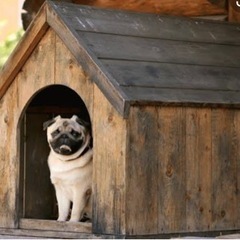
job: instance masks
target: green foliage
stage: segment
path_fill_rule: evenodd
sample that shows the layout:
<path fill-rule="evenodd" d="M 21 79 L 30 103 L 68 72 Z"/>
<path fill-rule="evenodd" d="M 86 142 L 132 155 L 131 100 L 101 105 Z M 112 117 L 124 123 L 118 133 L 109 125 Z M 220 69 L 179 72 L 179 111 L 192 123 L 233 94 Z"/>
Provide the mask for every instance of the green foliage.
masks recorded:
<path fill-rule="evenodd" d="M 15 47 L 18 42 L 22 36 L 24 32 L 21 28 L 20 30 L 19 30 L 15 33 L 12 34 L 7 37 L 5 41 L 1 42 L 0 43 L 0 70 L 4 64 Z"/>

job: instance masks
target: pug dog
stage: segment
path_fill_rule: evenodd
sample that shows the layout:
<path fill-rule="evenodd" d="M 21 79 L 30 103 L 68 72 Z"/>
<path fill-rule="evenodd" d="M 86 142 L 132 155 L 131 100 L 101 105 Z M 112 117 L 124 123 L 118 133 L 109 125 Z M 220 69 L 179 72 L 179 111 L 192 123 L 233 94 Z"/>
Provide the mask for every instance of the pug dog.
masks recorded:
<path fill-rule="evenodd" d="M 58 116 L 48 121 L 43 124 L 43 129 L 47 131 L 47 139 L 50 149 L 50 153 L 48 159 L 48 164 L 50 171 L 50 177 L 51 181 L 54 186 L 58 205 L 58 221 L 67 221 L 70 213 L 70 207 L 72 202 L 72 209 L 69 222 L 79 222 L 85 213 L 89 219 L 91 219 L 92 177 L 92 161 L 93 151 L 91 145 L 91 135 L 89 127 L 89 124 L 80 119 L 75 114 L 70 118 L 64 118 Z"/>

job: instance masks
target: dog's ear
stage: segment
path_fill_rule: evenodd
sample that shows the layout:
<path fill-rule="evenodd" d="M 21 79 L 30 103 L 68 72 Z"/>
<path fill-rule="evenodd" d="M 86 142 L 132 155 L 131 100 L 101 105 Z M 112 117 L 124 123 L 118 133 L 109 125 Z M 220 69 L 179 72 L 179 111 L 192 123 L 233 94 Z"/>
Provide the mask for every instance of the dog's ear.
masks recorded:
<path fill-rule="evenodd" d="M 44 131 L 51 125 L 56 122 L 56 121 L 55 117 L 54 119 L 49 120 L 43 123 L 43 129 Z"/>
<path fill-rule="evenodd" d="M 87 128 L 88 130 L 90 127 L 90 123 L 87 122 L 79 118 L 78 116 L 74 115 L 73 115 L 71 119 L 75 121 L 81 125 Z"/>
<path fill-rule="evenodd" d="M 43 123 L 43 130 L 45 131 L 48 127 L 54 123 L 59 119 L 61 119 L 61 116 L 59 115 L 54 118 Z"/>

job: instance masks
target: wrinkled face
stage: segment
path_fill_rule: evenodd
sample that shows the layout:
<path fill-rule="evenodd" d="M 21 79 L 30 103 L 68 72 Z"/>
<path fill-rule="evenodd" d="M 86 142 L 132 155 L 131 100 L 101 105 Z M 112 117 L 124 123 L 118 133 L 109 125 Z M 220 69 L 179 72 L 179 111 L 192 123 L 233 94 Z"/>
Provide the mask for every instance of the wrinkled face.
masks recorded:
<path fill-rule="evenodd" d="M 48 141 L 50 146 L 53 150 L 55 152 L 62 155 L 69 156 L 75 153 L 84 145 L 86 141 L 86 137 L 88 136 L 89 132 L 83 122 L 75 116 L 74 116 L 70 119 L 66 118 L 62 118 L 59 116 L 55 118 L 55 122 L 49 126 L 47 131 Z"/>

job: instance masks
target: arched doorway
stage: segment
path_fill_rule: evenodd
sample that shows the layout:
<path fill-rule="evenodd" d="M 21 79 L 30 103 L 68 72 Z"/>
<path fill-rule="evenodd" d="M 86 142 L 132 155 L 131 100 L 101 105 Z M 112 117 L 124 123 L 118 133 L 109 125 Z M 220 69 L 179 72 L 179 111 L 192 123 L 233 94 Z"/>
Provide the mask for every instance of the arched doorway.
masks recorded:
<path fill-rule="evenodd" d="M 20 200 L 20 204 L 19 208 L 20 212 L 20 218 L 43 219 L 57 219 L 57 206 L 54 189 L 50 181 L 50 175 L 47 163 L 48 154 L 50 150 L 47 142 L 46 133 L 43 129 L 43 122 L 59 115 L 63 117 L 70 117 L 74 114 L 77 115 L 84 120 L 90 122 L 90 119 L 88 111 L 83 101 L 77 93 L 68 87 L 60 85 L 52 85 L 43 89 L 36 94 L 29 103 L 24 112 L 20 121 Z"/>

